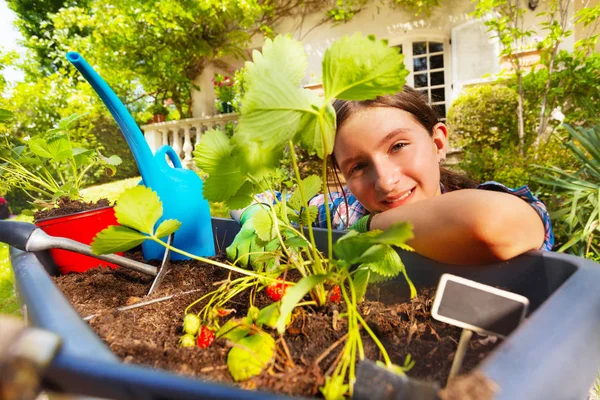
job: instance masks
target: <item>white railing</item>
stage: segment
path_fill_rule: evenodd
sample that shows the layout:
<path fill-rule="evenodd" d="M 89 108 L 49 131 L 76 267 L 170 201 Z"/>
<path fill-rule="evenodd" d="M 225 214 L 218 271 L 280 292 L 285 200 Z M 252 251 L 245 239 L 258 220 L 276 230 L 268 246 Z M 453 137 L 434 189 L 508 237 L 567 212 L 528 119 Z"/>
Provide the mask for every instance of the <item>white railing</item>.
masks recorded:
<path fill-rule="evenodd" d="M 206 117 L 194 118 L 150 124 L 141 126 L 145 138 L 153 154 L 164 145 L 170 145 L 180 158 L 183 168 L 190 169 L 194 169 L 193 152 L 196 146 L 200 141 L 202 134 L 209 129 L 219 128 L 224 131 L 225 127 L 228 123 L 237 123 L 238 117 L 237 113 L 229 113 Z"/>

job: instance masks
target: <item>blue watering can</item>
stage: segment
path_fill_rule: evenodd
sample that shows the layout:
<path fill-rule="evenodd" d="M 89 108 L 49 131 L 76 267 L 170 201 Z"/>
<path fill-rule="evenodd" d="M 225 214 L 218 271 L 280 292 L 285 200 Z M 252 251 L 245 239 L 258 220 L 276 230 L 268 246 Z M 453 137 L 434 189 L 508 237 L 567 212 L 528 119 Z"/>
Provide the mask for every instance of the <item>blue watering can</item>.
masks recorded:
<path fill-rule="evenodd" d="M 167 219 L 176 219 L 183 224 L 175 234 L 173 244 L 177 248 L 199 256 L 215 256 L 215 250 L 209 204 L 202 195 L 203 182 L 194 171 L 183 169 L 178 156 L 170 146 L 163 146 L 153 155 L 140 130 L 134 120 L 125 107 L 112 90 L 84 59 L 81 55 L 75 52 L 69 52 L 66 57 L 80 72 L 98 94 L 109 110 L 122 131 L 135 159 L 142 178 L 142 184 L 156 192 L 163 204 L 163 215 L 156 225 Z M 144 260 L 162 259 L 165 248 L 153 242 L 147 241 L 142 244 Z M 172 251 L 171 260 L 183 260 L 189 258 Z M 166 161 L 167 156 L 172 163 L 172 168 Z"/>

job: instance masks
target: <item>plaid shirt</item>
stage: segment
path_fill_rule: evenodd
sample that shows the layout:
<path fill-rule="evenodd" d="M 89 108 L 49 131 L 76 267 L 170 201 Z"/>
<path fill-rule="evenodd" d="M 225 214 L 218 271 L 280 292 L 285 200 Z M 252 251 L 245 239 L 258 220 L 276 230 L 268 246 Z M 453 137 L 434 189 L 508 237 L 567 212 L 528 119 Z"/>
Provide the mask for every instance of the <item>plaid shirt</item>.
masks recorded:
<path fill-rule="evenodd" d="M 344 187 L 343 192 L 335 192 L 329 193 L 329 207 L 332 218 L 332 229 L 344 230 L 369 213 L 350 191 L 347 187 Z M 503 192 L 512 194 L 524 200 L 533 207 L 543 221 L 545 230 L 545 238 L 541 250 L 550 251 L 554 244 L 554 236 L 549 215 L 544 204 L 539 199 L 534 196 L 526 185 L 513 189 L 496 182 L 490 181 L 479 185 L 477 189 Z M 320 194 L 309 200 L 309 206 L 316 206 L 318 209 L 318 215 L 317 219 L 313 225 L 322 228 L 327 228 L 324 194 Z M 257 201 L 272 204 L 277 198 L 277 202 L 281 200 L 281 193 L 276 192 L 274 197 L 271 193 L 266 193 L 255 196 Z M 441 184 L 442 194 L 447 192 L 442 184 Z M 346 198 L 344 201 L 344 194 Z"/>

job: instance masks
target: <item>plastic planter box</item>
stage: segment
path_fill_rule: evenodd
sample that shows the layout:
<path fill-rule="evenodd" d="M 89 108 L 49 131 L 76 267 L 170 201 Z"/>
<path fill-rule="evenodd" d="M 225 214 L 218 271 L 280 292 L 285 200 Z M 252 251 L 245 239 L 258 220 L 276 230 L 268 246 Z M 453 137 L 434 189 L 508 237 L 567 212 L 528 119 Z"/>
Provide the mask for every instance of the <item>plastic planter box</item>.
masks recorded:
<path fill-rule="evenodd" d="M 495 398 L 504 400 L 569 399 L 584 399 L 595 379 L 600 363 L 600 264 L 570 255 L 547 252 L 533 252 L 517 257 L 511 261 L 476 267 L 459 267 L 438 263 L 413 253 L 400 252 L 410 276 L 417 287 L 435 286 L 441 274 L 448 272 L 484 283 L 503 287 L 530 298 L 530 316 L 479 367 L 480 371 L 499 385 L 501 392 Z M 125 399 L 267 399 L 284 397 L 264 392 L 247 391 L 230 386 L 183 377 L 165 371 L 120 363 L 69 304 L 49 277 L 58 271 L 47 253 L 25 253 L 12 249 L 12 259 L 18 293 L 24 314 L 30 324 L 56 332 L 63 338 L 63 345 L 44 377 L 44 385 L 49 390 L 104 398 Z M 229 244 L 240 227 L 232 220 L 213 218 L 215 242 L 222 246 Z M 381 300 L 396 300 L 400 297 L 407 297 L 407 287 L 402 277 L 381 286 Z M 317 230 L 317 242 L 326 243 L 326 231 Z"/>

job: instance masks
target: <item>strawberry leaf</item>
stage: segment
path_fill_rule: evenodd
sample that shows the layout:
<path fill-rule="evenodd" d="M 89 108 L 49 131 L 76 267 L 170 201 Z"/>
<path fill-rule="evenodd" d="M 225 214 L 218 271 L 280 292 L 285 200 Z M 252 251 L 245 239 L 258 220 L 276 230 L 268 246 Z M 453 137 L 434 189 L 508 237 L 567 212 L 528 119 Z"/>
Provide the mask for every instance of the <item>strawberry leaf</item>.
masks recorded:
<path fill-rule="evenodd" d="M 162 215 L 163 211 L 161 202 L 157 194 L 149 188 L 142 186 L 138 186 L 128 189 L 120 196 L 115 207 L 115 214 L 119 223 L 123 226 L 129 227 L 149 235 L 153 234 L 155 224 Z"/>
<path fill-rule="evenodd" d="M 225 133 L 220 130 L 211 129 L 204 133 L 200 142 L 196 147 L 193 153 L 195 163 L 200 169 L 209 174 L 218 173 L 221 160 L 229 158 L 233 150 L 229 137 Z"/>
<path fill-rule="evenodd" d="M 327 277 L 327 275 L 310 275 L 305 277 L 304 277 L 293 286 L 288 287 L 284 295 L 281 300 L 281 313 L 276 325 L 279 333 L 283 334 L 285 330 L 289 315 L 304 296 L 318 284 L 324 281 Z"/>
<path fill-rule="evenodd" d="M 271 360 L 274 354 L 275 346 L 275 341 L 271 336 L 263 332 L 245 337 L 239 341 L 237 346 L 233 347 L 228 354 L 227 363 L 229 370 L 234 380 L 238 382 L 246 380 L 261 373 Z"/>
<path fill-rule="evenodd" d="M 300 211 L 304 206 L 302 202 L 301 194 L 300 189 L 302 189 L 304 193 L 305 197 L 307 201 L 309 200 L 320 192 L 322 183 L 321 178 L 315 175 L 310 175 L 301 181 L 298 187 L 289 198 L 288 205 L 296 211 Z"/>
<path fill-rule="evenodd" d="M 61 162 L 72 156 L 73 154 L 70 141 L 64 138 L 59 138 L 47 141 L 41 138 L 33 138 L 28 141 L 28 145 L 31 152 L 40 157 L 48 159 L 54 162 Z"/>
<path fill-rule="evenodd" d="M 371 273 L 370 269 L 362 269 L 355 272 L 353 278 L 353 282 L 356 294 L 357 301 L 360 302 L 365 295 Z"/>
<path fill-rule="evenodd" d="M 244 83 L 247 90 L 252 90 L 255 84 L 259 86 L 262 82 L 264 71 L 273 70 L 282 75 L 282 77 L 296 87 L 300 86 L 301 81 L 305 74 L 307 66 L 307 58 L 301 43 L 291 38 L 290 34 L 283 36 L 277 36 L 274 40 L 268 39 L 264 43 L 261 53 L 257 51 L 253 51 L 253 63 L 247 63 Z"/>
<path fill-rule="evenodd" d="M 260 240 L 264 242 L 269 242 L 275 238 L 277 233 L 271 212 L 262 207 L 254 214 L 251 219 L 257 235 Z"/>
<path fill-rule="evenodd" d="M 413 238 L 412 225 L 408 222 L 402 222 L 391 225 L 391 227 L 384 231 L 377 231 L 380 233 L 372 239 L 372 243 L 384 244 L 396 246 L 404 248 L 409 247 L 405 245 L 405 242 Z"/>
<path fill-rule="evenodd" d="M 218 330 L 216 334 L 216 338 L 224 338 L 229 340 L 233 342 L 238 342 L 249 334 L 252 324 L 252 320 L 248 316 L 243 318 L 231 318 Z"/>
<path fill-rule="evenodd" d="M 173 233 L 178 230 L 181 226 L 181 222 L 177 220 L 173 219 L 169 219 L 161 222 L 159 226 L 157 227 L 156 232 L 156 237 L 161 238 L 163 238 Z"/>
<path fill-rule="evenodd" d="M 261 309 L 256 320 L 257 324 L 265 325 L 271 328 L 275 328 L 278 319 L 280 315 L 280 302 L 274 302 L 269 305 Z"/>
<path fill-rule="evenodd" d="M 404 56 L 400 54 L 397 48 L 390 47 L 383 41 L 378 41 L 371 37 L 365 37 L 358 33 L 350 37 L 347 36 L 334 42 L 326 51 L 323 62 L 323 84 L 326 100 L 330 100 L 335 98 L 345 100 L 369 100 L 385 94 L 393 94 L 401 91 L 408 73 L 404 65 Z"/>
<path fill-rule="evenodd" d="M 94 238 L 91 244 L 91 249 L 94 254 L 109 254 L 129 250 L 139 245 L 147 239 L 147 236 L 129 228 L 122 226 L 110 226 L 97 234 Z"/>
<path fill-rule="evenodd" d="M 318 115 L 312 114 L 305 114 L 301 121 L 299 129 L 298 127 L 300 143 L 310 150 L 316 151 L 318 156 L 322 159 L 333 152 L 333 148 L 336 128 L 336 115 L 332 105 L 326 102 L 315 93 L 311 91 L 307 91 L 307 95 L 311 101 L 311 107 L 318 111 Z"/>

